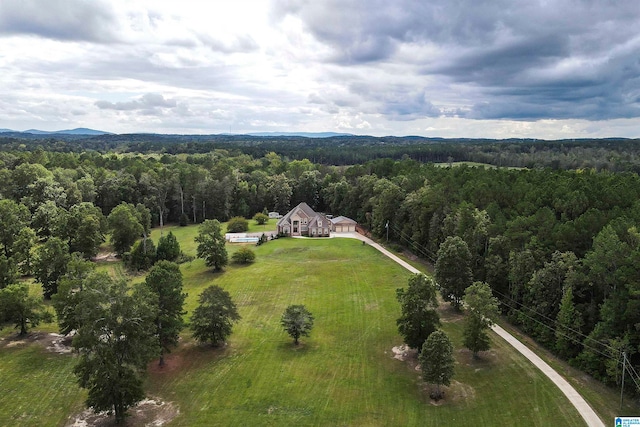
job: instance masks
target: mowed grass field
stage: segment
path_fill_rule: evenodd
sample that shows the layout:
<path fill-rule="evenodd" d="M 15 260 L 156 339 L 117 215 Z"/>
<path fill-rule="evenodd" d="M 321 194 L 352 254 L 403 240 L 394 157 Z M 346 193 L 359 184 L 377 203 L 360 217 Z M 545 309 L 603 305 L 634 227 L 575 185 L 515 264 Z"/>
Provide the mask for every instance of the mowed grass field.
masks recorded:
<path fill-rule="evenodd" d="M 427 387 L 412 363 L 394 359 L 392 348 L 403 343 L 394 324 L 400 312 L 395 296 L 396 288 L 406 286 L 409 273 L 371 247 L 350 239 L 279 239 L 254 248 L 258 259 L 252 266 L 228 266 L 223 273 L 212 273 L 199 259 L 182 265 L 185 289 L 189 294 L 185 308 L 190 313 L 196 307 L 198 294 L 209 285 L 216 284 L 229 291 L 238 306 L 242 317 L 225 347 L 217 349 L 195 345 L 186 329 L 183 333 L 181 345 L 169 355 L 167 366 L 160 371 L 152 362 L 147 382 L 148 395 L 175 403 L 180 413 L 169 425 L 178 426 L 344 425 L 355 426 L 448 426 L 573 426 L 584 425 L 580 416 L 553 384 L 499 338 L 493 338 L 493 349 L 476 362 L 462 346 L 462 317 L 444 306 L 442 312 L 443 328 L 453 339 L 457 359 L 454 381 L 443 400 L 436 405 L 429 400 Z M 73 356 L 50 353 L 37 343 L 9 346 L 4 342 L 0 346 L 0 425 L 61 425 L 71 415 L 81 409 L 84 392 L 77 387 L 72 372 Z M 310 337 L 303 337 L 299 346 L 294 346 L 279 324 L 281 314 L 288 304 L 305 304 L 315 317 L 315 326 Z M 197 227 L 165 227 L 164 232 L 173 230 L 186 253 L 194 254 Z M 105 267 L 119 277 L 123 272 L 118 262 Z M 230 254 L 241 246 L 228 244 Z M 157 242 L 158 230 L 151 237 Z"/>

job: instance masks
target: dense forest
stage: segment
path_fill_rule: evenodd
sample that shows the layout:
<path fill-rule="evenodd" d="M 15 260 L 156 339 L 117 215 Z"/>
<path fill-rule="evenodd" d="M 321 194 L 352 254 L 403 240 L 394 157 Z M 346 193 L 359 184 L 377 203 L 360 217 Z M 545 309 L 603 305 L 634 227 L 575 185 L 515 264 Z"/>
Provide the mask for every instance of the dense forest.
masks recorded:
<path fill-rule="evenodd" d="M 0 137 L 0 288 L 18 280 L 20 276 L 35 275 L 47 290 L 46 275 L 40 277 L 34 264 L 47 253 L 43 250 L 77 252 L 90 259 L 109 231 L 108 216 L 123 203 L 148 209 L 155 225 L 168 222 L 199 223 L 206 219 L 225 221 L 234 216 L 250 217 L 263 210 L 284 212 L 303 200 L 318 211 L 352 217 L 378 237 L 383 237 L 435 263 L 439 246 L 450 236 L 460 236 L 471 253 L 474 280 L 487 282 L 500 300 L 503 314 L 551 351 L 609 385 L 619 381 L 622 350 L 626 352 L 633 366 L 640 366 L 640 160 L 637 140 L 573 141 L 459 141 L 406 138 L 341 137 L 322 139 L 244 137 L 240 136 L 202 137 L 143 135 L 109 135 L 90 138 L 44 139 Z M 522 168 L 446 167 L 433 162 L 473 161 Z"/>
<path fill-rule="evenodd" d="M 291 160 L 308 159 L 314 163 L 333 165 L 347 165 L 362 164 L 370 160 L 386 158 L 397 160 L 408 158 L 424 163 L 463 162 L 480 162 L 502 167 L 551 168 L 555 170 L 586 168 L 616 172 L 627 171 L 640 172 L 640 141 L 635 139 L 612 138 L 608 139 L 576 139 L 551 141 L 527 139 L 450 139 L 417 137 L 378 137 L 347 135 L 322 138 L 311 138 L 299 136 L 281 136 L 263 137 L 244 135 L 171 135 L 151 134 L 101 135 L 95 136 L 64 134 L 54 136 L 22 133 L 0 133 L 0 150 L 32 151 L 39 148 L 47 151 L 78 152 L 85 150 L 140 153 L 189 154 L 206 153 L 221 149 L 233 154 L 246 154 L 259 159 L 272 151 Z"/>

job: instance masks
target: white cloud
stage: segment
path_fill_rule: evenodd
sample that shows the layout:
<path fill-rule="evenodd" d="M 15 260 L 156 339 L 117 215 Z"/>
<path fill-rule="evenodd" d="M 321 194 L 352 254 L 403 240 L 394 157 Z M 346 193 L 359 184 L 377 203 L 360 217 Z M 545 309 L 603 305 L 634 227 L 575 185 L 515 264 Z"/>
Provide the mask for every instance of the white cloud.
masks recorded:
<path fill-rule="evenodd" d="M 115 132 L 160 132 L 351 131 L 355 133 L 438 136 L 566 138 L 640 135 L 640 63 L 640 38 L 635 30 L 640 22 L 640 12 L 635 1 L 622 0 L 613 5 L 595 2 L 561 0 L 544 4 L 522 0 L 499 0 L 488 5 L 472 1 L 457 6 L 445 0 L 419 2 L 412 0 L 385 1 L 331 0 L 324 2 L 277 0 L 198 1 L 148 0 L 3 0 L 0 4 L 0 92 L 0 128 L 40 128 L 52 130 L 80 125 Z"/>

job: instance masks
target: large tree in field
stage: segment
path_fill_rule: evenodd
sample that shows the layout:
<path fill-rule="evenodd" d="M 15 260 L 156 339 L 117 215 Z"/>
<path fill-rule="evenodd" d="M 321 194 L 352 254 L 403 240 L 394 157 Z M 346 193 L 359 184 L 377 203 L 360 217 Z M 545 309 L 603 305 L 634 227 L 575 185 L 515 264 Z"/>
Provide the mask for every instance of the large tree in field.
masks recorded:
<path fill-rule="evenodd" d="M 460 308 L 465 289 L 472 284 L 473 278 L 471 267 L 471 254 L 465 241 L 461 238 L 457 236 L 453 237 L 449 236 L 439 247 L 435 269 L 435 277 L 443 298 L 448 301 L 456 308 Z"/>
<path fill-rule="evenodd" d="M 453 346 L 448 336 L 445 332 L 439 330 L 432 333 L 424 343 L 419 356 L 420 365 L 424 381 L 436 385 L 436 392 L 431 396 L 437 400 L 443 397 L 443 393 L 440 387 L 443 385 L 448 386 L 454 373 L 454 365 Z"/>
<path fill-rule="evenodd" d="M 191 318 L 191 328 L 193 332 L 193 337 L 202 343 L 210 342 L 214 347 L 224 342 L 231 333 L 233 324 L 241 319 L 236 306 L 229 293 L 220 287 L 213 285 L 204 290 L 199 297 L 199 305 L 194 311 Z"/>
<path fill-rule="evenodd" d="M 199 233 L 195 238 L 195 242 L 198 243 L 197 250 L 197 256 L 204 259 L 207 266 L 212 267 L 217 271 L 221 270 L 228 262 L 228 256 L 225 245 L 225 240 L 222 234 L 221 224 L 216 220 L 206 220 L 199 226 Z"/>
<path fill-rule="evenodd" d="M 465 347 L 472 351 L 474 359 L 478 357 L 478 352 L 489 350 L 490 346 L 490 342 L 487 331 L 499 314 L 498 307 L 498 300 L 493 296 L 489 285 L 483 282 L 476 282 L 465 290 L 464 302 L 468 311 L 463 332 Z"/>
<path fill-rule="evenodd" d="M 36 279 L 42 286 L 45 299 L 50 299 L 58 290 L 58 284 L 62 276 L 66 273 L 67 265 L 70 259 L 69 248 L 67 244 L 58 237 L 51 237 L 42 245 L 36 251 L 34 265 L 34 274 Z"/>
<path fill-rule="evenodd" d="M 410 277 L 408 281 L 408 289 L 400 288 L 396 290 L 396 295 L 401 307 L 401 316 L 397 321 L 399 333 L 403 336 L 405 342 L 409 347 L 421 350 L 422 345 L 429 335 L 435 331 L 440 323 L 439 316 L 436 310 L 438 306 L 436 294 L 436 288 L 433 279 L 422 274 L 418 273 Z"/>
<path fill-rule="evenodd" d="M 35 327 L 42 321 L 51 321 L 51 315 L 46 309 L 40 298 L 36 296 L 30 296 L 28 286 L 24 284 L 12 284 L 0 290 L 0 325 L 5 322 L 11 322 L 15 324 L 15 327 L 20 329 L 19 335 L 22 336 L 27 334 L 29 327 Z"/>
<path fill-rule="evenodd" d="M 132 204 L 125 203 L 121 203 L 112 210 L 107 219 L 109 227 L 111 231 L 111 242 L 117 254 L 121 255 L 128 251 L 134 243 L 144 232 L 144 228 L 140 221 L 139 213 Z"/>
<path fill-rule="evenodd" d="M 154 320 L 157 316 L 157 297 L 144 286 L 137 286 L 132 293 L 124 281 L 114 281 L 105 273 L 100 273 L 98 279 L 87 284 L 78 305 L 79 320 L 80 326 L 73 341 L 73 345 L 80 355 L 74 370 L 80 386 L 88 390 L 86 405 L 96 411 L 113 411 L 117 423 L 123 423 L 128 409 L 144 398 L 143 379 L 147 364 L 157 353 L 157 343 Z"/>
<path fill-rule="evenodd" d="M 172 262 L 164 260 L 155 264 L 147 274 L 145 282 L 151 291 L 157 295 L 158 299 L 158 313 L 155 321 L 156 325 L 156 334 L 160 348 L 159 366 L 164 366 L 164 354 L 170 352 L 170 349 L 178 344 L 179 333 L 184 327 L 183 315 L 186 313 L 183 310 L 184 300 L 188 294 L 182 292 L 183 288 L 182 274 L 178 265 Z"/>
<path fill-rule="evenodd" d="M 308 311 L 304 305 L 290 305 L 285 310 L 281 318 L 281 324 L 286 332 L 294 339 L 294 344 L 298 345 L 300 336 L 308 336 L 313 326 L 314 318 L 312 314 Z"/>

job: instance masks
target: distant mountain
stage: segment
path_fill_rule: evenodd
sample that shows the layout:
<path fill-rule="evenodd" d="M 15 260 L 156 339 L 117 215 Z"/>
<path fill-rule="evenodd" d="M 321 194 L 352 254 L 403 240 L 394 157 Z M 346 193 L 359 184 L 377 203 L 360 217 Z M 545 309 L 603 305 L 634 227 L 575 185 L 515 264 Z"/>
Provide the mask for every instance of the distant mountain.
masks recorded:
<path fill-rule="evenodd" d="M 107 132 L 85 128 L 77 128 L 73 129 L 54 131 L 44 131 L 36 129 L 30 129 L 21 133 L 28 133 L 40 135 L 53 135 L 57 134 L 80 135 L 100 135 L 111 134 Z M 14 132 L 9 130 L 7 131 Z"/>
<path fill-rule="evenodd" d="M 4 128 L 0 128 L 0 133 L 14 132 L 13 130 Z"/>
<path fill-rule="evenodd" d="M 302 137 L 315 138 L 325 138 L 345 136 L 353 136 L 353 134 L 346 133 L 324 132 L 259 132 L 255 133 L 249 133 L 246 135 L 253 136 L 269 137 L 286 136 Z"/>

